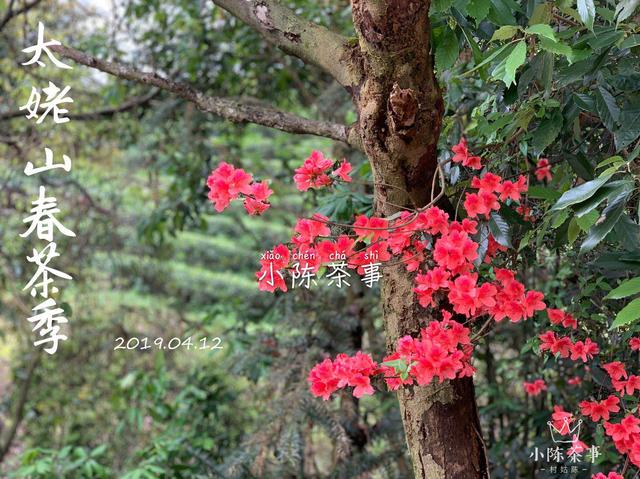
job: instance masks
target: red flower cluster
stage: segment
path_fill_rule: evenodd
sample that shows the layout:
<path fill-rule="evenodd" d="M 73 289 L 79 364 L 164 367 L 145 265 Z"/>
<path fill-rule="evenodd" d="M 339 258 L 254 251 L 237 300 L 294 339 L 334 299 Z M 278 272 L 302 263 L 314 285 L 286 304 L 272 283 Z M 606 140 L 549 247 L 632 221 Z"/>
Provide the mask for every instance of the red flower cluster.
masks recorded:
<path fill-rule="evenodd" d="M 207 184 L 209 188 L 208 198 L 214 204 L 216 211 L 221 212 L 228 207 L 231 201 L 240 197 L 244 197 L 244 206 L 247 212 L 251 215 L 259 215 L 269 208 L 270 204 L 267 200 L 273 192 L 269 187 L 267 181 L 259 182 L 254 182 L 252 175 L 225 162 L 221 162 L 217 168 L 211 172 L 207 180 Z"/>
<path fill-rule="evenodd" d="M 567 456 L 571 457 L 571 456 L 583 454 L 582 453 L 589 448 L 584 442 L 580 441 L 577 435 L 572 436 L 571 446 L 567 452 Z"/>
<path fill-rule="evenodd" d="M 640 350 L 640 338 L 636 337 L 634 337 L 629 340 L 629 345 L 632 351 L 636 351 Z"/>
<path fill-rule="evenodd" d="M 637 466 L 640 466 L 640 419 L 632 415 L 627 415 L 618 423 L 604 422 L 605 433 L 612 439 L 616 448 L 620 454 L 627 454 L 631 462 Z"/>
<path fill-rule="evenodd" d="M 613 472 L 609 472 L 606 476 L 604 473 L 599 473 L 592 475 L 592 479 L 623 479 L 625 478 L 621 475 L 617 473 L 612 471 Z"/>
<path fill-rule="evenodd" d="M 597 344 L 593 342 L 588 338 L 583 341 L 579 340 L 574 343 L 568 336 L 558 336 L 552 331 L 546 331 L 538 336 L 541 342 L 539 348 L 540 352 L 548 350 L 553 354 L 557 354 L 561 358 L 565 358 L 569 357 L 573 360 L 581 359 L 584 363 L 593 358 L 593 356 L 599 353 L 599 348 Z"/>
<path fill-rule="evenodd" d="M 378 366 L 369 355 L 358 351 L 353 357 L 343 354 L 339 354 L 334 361 L 327 358 L 323 362 L 318 364 L 311 370 L 307 379 L 309 383 L 312 394 L 322 398 L 327 401 L 332 393 L 339 389 L 347 386 L 354 387 L 353 394 L 357 399 L 365 395 L 371 395 L 374 391 L 370 383 L 370 377 L 378 372 Z"/>
<path fill-rule="evenodd" d="M 467 193 L 464 202 L 464 207 L 469 217 L 474 218 L 478 216 L 482 216 L 489 217 L 491 211 L 497 211 L 501 208 L 498 199 L 504 202 L 508 200 L 519 202 L 521 198 L 522 193 L 526 192 L 528 187 L 526 177 L 520 176 L 517 182 L 503 181 L 501 177 L 492 173 L 486 173 L 482 178 L 474 177 L 471 183 L 471 187 L 479 189 L 477 193 Z"/>
<path fill-rule="evenodd" d="M 529 207 L 523 204 L 521 204 L 516 208 L 516 212 L 520 214 L 522 217 L 524 221 L 533 222 L 534 218 L 532 214 L 532 209 Z"/>
<path fill-rule="evenodd" d="M 561 310 L 557 309 L 547 308 L 547 314 L 551 323 L 555 325 L 561 325 L 566 328 L 577 329 L 577 321 L 572 315 Z"/>
<path fill-rule="evenodd" d="M 632 395 L 636 390 L 640 390 L 640 376 L 636 375 L 631 375 L 625 380 L 612 380 L 612 384 L 614 388 L 617 392 L 622 394 L 626 392 L 627 395 Z"/>
<path fill-rule="evenodd" d="M 548 182 L 552 180 L 551 167 L 548 159 L 542 157 L 537 163 L 535 172 L 536 178 L 540 181 L 546 181 Z"/>
<path fill-rule="evenodd" d="M 478 170 L 482 168 L 481 162 L 481 158 L 478 156 L 473 156 L 469 154 L 467 141 L 463 136 L 457 145 L 452 146 L 452 151 L 454 155 L 451 160 L 456 163 L 461 163 L 465 166 L 469 167 L 473 169 Z"/>
<path fill-rule="evenodd" d="M 613 361 L 605 364 L 601 364 L 601 366 L 609 375 L 612 381 L 616 381 L 622 378 L 627 378 L 627 375 L 624 364 L 618 361 Z"/>
<path fill-rule="evenodd" d="M 575 420 L 573 414 L 568 412 L 564 410 L 562 406 L 556 405 L 553 409 L 551 420 L 553 427 L 559 434 L 564 435 L 569 434 L 571 429 L 571 425 Z"/>
<path fill-rule="evenodd" d="M 347 386 L 355 387 L 353 393 L 355 397 L 373 394 L 371 383 L 371 376 L 382 374 L 390 390 L 395 390 L 405 384 L 427 385 L 437 376 L 440 382 L 458 377 L 470 376 L 476 371 L 470 363 L 472 348 L 469 335 L 471 331 L 459 323 L 450 319 L 450 314 L 445 314 L 443 321 L 434 321 L 422 330 L 419 338 L 405 336 L 399 339 L 394 353 L 385 357 L 383 364 L 377 365 L 368 354 L 358 352 L 353 358 L 343 354 L 338 355 L 335 360 L 327 359 L 315 366 L 310 372 L 308 380 L 312 394 L 327 400 L 334 391 Z"/>
<path fill-rule="evenodd" d="M 615 413 L 620 411 L 620 407 L 618 405 L 620 401 L 618 397 L 614 395 L 611 395 L 600 402 L 582 401 L 579 405 L 581 410 L 581 414 L 585 416 L 590 416 L 592 421 L 596 422 L 602 419 L 608 421 L 610 417 L 610 413 Z"/>
<path fill-rule="evenodd" d="M 351 182 L 352 180 L 349 174 L 352 168 L 349 162 L 344 159 L 338 167 L 329 176 L 328 171 L 334 164 L 334 160 L 329 159 L 324 157 L 322 153 L 318 151 L 313 151 L 309 157 L 304 161 L 303 165 L 295 170 L 294 181 L 299 191 L 306 191 L 311 188 L 316 189 L 331 185 L 334 181 L 331 176 L 337 177 L 346 182 Z"/>
<path fill-rule="evenodd" d="M 285 281 L 283 272 L 289 263 L 290 253 L 288 247 L 283 244 L 279 244 L 270 251 L 263 253 L 261 260 L 260 259 L 261 269 L 256 274 L 259 289 L 263 291 L 274 292 L 277 288 L 283 291 L 287 291 L 287 286 Z"/>
<path fill-rule="evenodd" d="M 471 376 L 475 371 L 470 361 L 473 348 L 470 339 L 470 330 L 459 323 L 450 319 L 451 315 L 445 312 L 445 318 L 441 321 L 432 321 L 427 327 L 421 330 L 420 338 L 405 336 L 399 339 L 394 353 L 385 357 L 380 369 L 385 375 L 385 381 L 390 390 L 396 390 L 404 384 L 413 384 L 424 385 L 428 384 L 437 376 L 440 383 L 446 379 L 453 379 L 460 377 Z"/>
<path fill-rule="evenodd" d="M 532 382 L 523 382 L 523 386 L 526 394 L 534 397 L 538 395 L 543 391 L 548 390 L 544 380 L 540 379 L 537 379 Z"/>

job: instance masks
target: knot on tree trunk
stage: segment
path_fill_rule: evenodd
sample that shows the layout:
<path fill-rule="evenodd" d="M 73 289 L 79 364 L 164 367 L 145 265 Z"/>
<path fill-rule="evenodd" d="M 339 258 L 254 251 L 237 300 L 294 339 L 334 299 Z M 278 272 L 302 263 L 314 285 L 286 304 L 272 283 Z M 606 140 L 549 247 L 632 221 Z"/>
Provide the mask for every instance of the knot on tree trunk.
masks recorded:
<path fill-rule="evenodd" d="M 414 126 L 419 105 L 415 92 L 411 88 L 401 89 L 398 83 L 394 83 L 388 102 L 389 122 L 392 129 L 399 135 L 405 139 L 410 139 L 414 136 L 415 132 Z"/>

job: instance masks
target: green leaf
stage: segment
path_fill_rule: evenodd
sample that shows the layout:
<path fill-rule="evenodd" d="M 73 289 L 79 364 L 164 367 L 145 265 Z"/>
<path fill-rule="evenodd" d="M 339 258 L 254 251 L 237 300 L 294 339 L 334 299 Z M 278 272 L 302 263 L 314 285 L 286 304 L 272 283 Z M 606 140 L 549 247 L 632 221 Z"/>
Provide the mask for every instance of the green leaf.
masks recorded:
<path fill-rule="evenodd" d="M 532 141 L 532 145 L 536 153 L 539 154 L 555 140 L 559 134 L 562 128 L 563 122 L 562 114 L 556 110 L 552 116 L 543 120 L 534 132 L 534 136 Z"/>
<path fill-rule="evenodd" d="M 506 59 L 505 69 L 506 75 L 503 79 L 507 87 L 514 83 L 515 83 L 515 74 L 518 68 L 523 65 L 526 59 L 527 47 L 525 41 L 520 41 L 515 48 Z"/>
<path fill-rule="evenodd" d="M 461 27 L 461 29 L 466 40 L 472 50 L 474 61 L 476 63 L 482 62 L 482 53 L 476 41 L 473 37 L 473 35 L 467 28 Z M 485 80 L 485 77 L 481 75 L 482 79 Z"/>
<path fill-rule="evenodd" d="M 584 36 L 588 39 L 587 43 L 591 46 L 591 48 L 595 51 L 607 48 L 610 48 L 617 44 L 621 43 L 621 42 L 625 34 L 621 31 L 617 31 L 613 29 L 607 31 L 601 31 L 597 34 L 592 34 L 592 36 Z"/>
<path fill-rule="evenodd" d="M 603 186 L 610 177 L 602 178 L 600 177 L 582 184 L 565 192 L 551 209 L 551 211 L 559 210 L 580 202 L 584 201 L 594 195 L 599 188 Z"/>
<path fill-rule="evenodd" d="M 620 118 L 620 128 L 614 134 L 614 138 L 616 146 L 616 151 L 619 151 L 632 143 L 640 136 L 640 109 L 626 109 L 621 111 Z"/>
<path fill-rule="evenodd" d="M 573 60 L 574 52 L 571 47 L 562 43 L 543 37 L 540 40 L 540 45 L 543 50 L 556 54 L 565 56 L 569 60 L 570 64 Z"/>
<path fill-rule="evenodd" d="M 590 180 L 594 178 L 594 169 L 592 165 L 583 154 L 579 152 L 577 155 L 567 155 L 567 160 L 576 174 L 585 180 Z"/>
<path fill-rule="evenodd" d="M 576 222 L 582 231 L 588 231 L 596 222 L 600 216 L 597 210 L 593 210 L 586 214 L 579 217 L 575 216 Z M 566 209 L 562 211 L 567 211 Z"/>
<path fill-rule="evenodd" d="M 575 217 L 570 221 L 567 232 L 567 236 L 569 244 L 573 244 L 577 238 L 581 230 L 577 222 L 577 220 Z"/>
<path fill-rule="evenodd" d="M 602 161 L 597 164 L 596 169 L 599 169 L 605 166 L 612 164 L 619 164 L 621 165 L 625 163 L 624 159 L 620 156 L 619 155 L 615 155 L 608 158 Z"/>
<path fill-rule="evenodd" d="M 516 20 L 514 16 L 514 12 L 521 11 L 517 2 L 510 0 L 491 0 L 491 6 L 488 18 L 491 22 L 497 25 L 512 25 L 516 24 Z"/>
<path fill-rule="evenodd" d="M 577 0 L 577 8 L 579 16 L 582 21 L 589 29 L 589 30 L 593 30 L 593 25 L 595 17 L 595 6 L 593 0 Z"/>
<path fill-rule="evenodd" d="M 554 230 L 555 229 L 562 225 L 566 220 L 568 218 L 569 212 L 569 211 L 565 209 L 555 212 L 555 213 L 552 219 L 551 226 Z"/>
<path fill-rule="evenodd" d="M 610 329 L 617 328 L 630 323 L 640 318 L 640 298 L 637 298 L 625 306 L 617 315 L 615 319 L 610 328 Z"/>
<path fill-rule="evenodd" d="M 596 113 L 595 104 L 595 100 L 591 96 L 587 94 L 577 93 L 573 92 L 573 98 L 577 106 L 583 110 L 591 112 Z"/>
<path fill-rule="evenodd" d="M 469 70 L 464 73 L 464 76 L 469 76 L 473 72 L 478 69 L 486 65 L 504 53 L 511 52 L 516 46 L 510 43 L 509 43 L 500 47 L 481 62 Z"/>
<path fill-rule="evenodd" d="M 599 86 L 595 92 L 595 103 L 597 111 L 601 119 L 609 131 L 615 131 L 620 118 L 620 110 L 616 103 L 615 98 L 607 90 L 600 86 Z"/>
<path fill-rule="evenodd" d="M 526 29 L 524 33 L 532 34 L 542 38 L 546 38 L 555 42 L 556 40 L 555 32 L 553 30 L 550 26 L 545 24 L 540 23 L 531 26 Z"/>
<path fill-rule="evenodd" d="M 505 25 L 496 30 L 493 34 L 490 41 L 505 40 L 510 39 L 521 29 L 519 27 L 510 25 Z"/>
<path fill-rule="evenodd" d="M 553 10 L 554 6 L 551 2 L 539 3 L 541 4 L 536 5 L 529 19 L 529 25 L 532 25 L 541 23 L 545 24 L 550 22 L 552 18 Z"/>
<path fill-rule="evenodd" d="M 640 226 L 631 219 L 625 212 L 615 226 L 614 229 L 618 242 L 622 244 L 627 251 L 636 251 L 640 250 Z"/>
<path fill-rule="evenodd" d="M 623 282 L 617 287 L 611 291 L 606 295 L 604 299 L 619 299 L 627 297 L 640 292 L 640 277 L 636 277 Z"/>
<path fill-rule="evenodd" d="M 435 55 L 436 67 L 439 72 L 446 70 L 453 66 L 459 55 L 459 50 L 458 39 L 454 31 L 445 26 L 440 37 L 437 39 Z"/>
<path fill-rule="evenodd" d="M 610 201 L 621 194 L 626 190 L 630 191 L 633 187 L 633 181 L 627 180 L 620 180 L 618 181 L 613 181 L 603 186 L 592 196 L 588 199 L 574 206 L 574 212 L 577 217 L 584 216 L 592 211 L 604 201 L 608 197 Z"/>
<path fill-rule="evenodd" d="M 511 236 L 510 229 L 508 224 L 500 214 L 496 212 L 492 212 L 489 221 L 489 230 L 491 234 L 498 243 L 503 246 L 510 248 L 512 247 L 511 242 Z"/>
<path fill-rule="evenodd" d="M 617 4 L 615 12 L 615 17 L 618 24 L 631 16 L 640 4 L 640 0 L 622 0 Z"/>
<path fill-rule="evenodd" d="M 619 48 L 622 50 L 635 47 L 639 45 L 640 45 L 640 34 L 632 34 L 623 41 Z"/>
<path fill-rule="evenodd" d="M 533 237 L 534 230 L 528 230 L 522 238 L 519 244 L 518 248 L 518 252 L 522 251 L 522 250 L 528 246 L 529 246 L 532 235 Z"/>
<path fill-rule="evenodd" d="M 468 15 L 475 19 L 477 25 L 486 18 L 489 12 L 490 6 L 490 0 L 471 0 L 467 3 L 466 10 Z"/>
<path fill-rule="evenodd" d="M 551 201 L 555 201 L 562 195 L 556 190 L 551 188 L 535 185 L 528 188 L 528 197 L 536 199 L 542 199 Z"/>
<path fill-rule="evenodd" d="M 453 5 L 454 1 L 455 0 L 434 0 L 432 3 L 432 7 L 435 12 L 443 12 L 449 10 L 449 8 Z"/>
<path fill-rule="evenodd" d="M 602 241 L 614 227 L 624 212 L 628 196 L 628 192 L 619 196 L 608 205 L 603 211 L 601 218 L 599 218 L 597 222 L 589 231 L 586 238 L 582 243 L 580 251 L 581 254 L 590 251 Z"/>

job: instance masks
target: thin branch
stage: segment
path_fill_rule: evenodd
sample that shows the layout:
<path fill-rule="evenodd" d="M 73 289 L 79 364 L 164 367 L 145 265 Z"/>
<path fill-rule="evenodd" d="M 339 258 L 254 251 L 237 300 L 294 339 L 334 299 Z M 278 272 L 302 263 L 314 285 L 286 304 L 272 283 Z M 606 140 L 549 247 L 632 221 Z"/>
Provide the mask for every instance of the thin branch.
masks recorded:
<path fill-rule="evenodd" d="M 211 0 L 217 5 L 224 9 L 260 34 L 265 40 L 286 52 L 320 68 L 331 75 L 342 85 L 346 87 L 357 84 L 359 76 L 358 63 L 353 57 L 354 49 L 350 46 L 346 38 L 324 27 L 303 19 L 298 16 L 291 10 L 275 0 Z"/>
<path fill-rule="evenodd" d="M 145 106 L 160 93 L 160 89 L 154 89 L 145 95 L 130 98 L 116 107 L 103 109 L 95 111 L 82 112 L 76 113 L 70 113 L 67 115 L 71 120 L 86 121 L 98 120 L 107 118 L 132 110 L 136 108 Z M 0 122 L 27 115 L 24 110 L 12 110 L 10 111 L 0 112 Z M 37 112 L 44 112 L 45 108 L 40 108 Z"/>
<path fill-rule="evenodd" d="M 30 2 L 25 3 L 22 7 L 16 10 L 13 10 L 14 1 L 12 0 L 9 4 L 5 14 L 0 22 L 0 31 L 14 18 L 28 11 L 38 5 L 42 0 L 33 0 Z"/>
<path fill-rule="evenodd" d="M 24 416 L 24 409 L 28 398 L 28 394 L 33 378 L 35 370 L 40 361 L 41 353 L 37 352 L 33 357 L 28 367 L 26 376 L 18 392 L 13 413 L 13 419 L 11 424 L 5 435 L 3 437 L 0 446 L 0 464 L 10 449 Z"/>
<path fill-rule="evenodd" d="M 70 113 L 69 116 L 72 120 L 88 121 L 109 118 L 117 114 L 126 112 L 130 110 L 148 105 L 150 101 L 159 95 L 160 90 L 154 89 L 145 95 L 131 98 L 116 107 L 104 109 L 92 112 L 81 112 L 74 114 Z"/>
<path fill-rule="evenodd" d="M 75 49 L 63 46 L 52 46 L 51 50 L 78 63 L 104 72 L 120 78 L 153 86 L 172 93 L 182 99 L 191 102 L 201 111 L 211 113 L 236 123 L 252 123 L 296 134 L 309 134 L 327 138 L 346 143 L 355 149 L 361 149 L 361 140 L 355 128 L 335 123 L 307 119 L 275 108 L 240 102 L 236 99 L 208 96 L 185 83 L 177 82 L 166 78 L 154 72 L 143 72 L 127 65 L 101 60 Z"/>

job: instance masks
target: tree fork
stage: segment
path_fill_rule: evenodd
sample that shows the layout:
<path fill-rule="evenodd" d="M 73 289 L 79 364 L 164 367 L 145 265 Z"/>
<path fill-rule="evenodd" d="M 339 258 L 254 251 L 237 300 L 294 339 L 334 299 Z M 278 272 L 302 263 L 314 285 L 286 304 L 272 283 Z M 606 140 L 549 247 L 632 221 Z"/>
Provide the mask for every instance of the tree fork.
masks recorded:
<path fill-rule="evenodd" d="M 443 100 L 434 72 L 430 45 L 429 0 L 352 0 L 354 23 L 358 32 L 362 71 L 362 81 L 352 92 L 358 115 L 363 148 L 372 166 L 376 187 L 374 199 L 376 213 L 385 216 L 393 215 L 400 207 L 419 208 L 431 201 L 431 182 L 437 170 L 437 146 L 443 114 Z M 427 387 L 400 388 L 398 395 L 407 444 L 412 458 L 415 477 L 419 479 L 478 479 L 488 477 L 487 460 L 481 434 L 472 378 L 466 378 Z M 435 317 L 420 307 L 413 292 L 413 276 L 401 265 L 384 267 L 382 301 L 387 346 L 390 351 L 398 338 L 407 335 L 415 336 Z"/>

